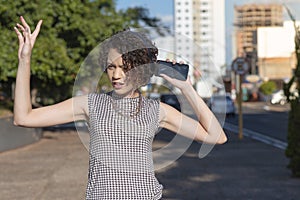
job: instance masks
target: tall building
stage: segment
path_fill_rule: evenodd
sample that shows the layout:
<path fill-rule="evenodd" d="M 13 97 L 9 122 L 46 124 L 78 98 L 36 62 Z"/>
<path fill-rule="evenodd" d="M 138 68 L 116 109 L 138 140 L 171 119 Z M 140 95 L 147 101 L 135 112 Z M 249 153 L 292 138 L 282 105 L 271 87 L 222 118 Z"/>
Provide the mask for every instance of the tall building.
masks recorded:
<path fill-rule="evenodd" d="M 193 45 L 194 44 L 193 39 L 193 29 L 194 31 L 193 22 L 193 4 L 191 0 L 175 0 L 174 4 L 175 14 L 175 21 L 174 19 L 175 27 L 175 53 L 177 57 L 179 60 L 183 60 L 191 65 L 193 65 L 193 56 L 194 52 Z"/>
<path fill-rule="evenodd" d="M 224 75 L 225 69 L 225 49 L 226 51 L 225 42 L 225 0 L 174 0 L 174 10 L 175 18 L 174 16 L 175 38 L 175 50 L 177 57 L 187 61 L 194 67 L 191 71 L 195 78 L 194 82 L 197 82 L 201 72 L 201 76 L 209 76 L 213 81 L 220 72 Z M 223 68 L 223 74 L 221 71 Z"/>
<path fill-rule="evenodd" d="M 234 7 L 235 12 L 235 16 L 234 23 L 236 30 L 235 34 L 236 48 L 236 52 L 233 52 L 236 57 L 242 56 L 246 56 L 250 59 L 251 63 L 250 74 L 257 74 L 256 64 L 257 60 L 257 27 L 274 27 L 283 25 L 283 6 L 278 4 L 246 4 L 244 5 Z"/>

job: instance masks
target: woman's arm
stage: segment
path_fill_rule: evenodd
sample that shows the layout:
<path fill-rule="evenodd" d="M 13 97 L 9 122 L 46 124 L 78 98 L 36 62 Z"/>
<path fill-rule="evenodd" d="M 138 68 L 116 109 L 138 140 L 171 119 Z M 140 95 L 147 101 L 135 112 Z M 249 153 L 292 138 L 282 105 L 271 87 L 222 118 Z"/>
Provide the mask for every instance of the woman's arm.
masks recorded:
<path fill-rule="evenodd" d="M 42 22 L 41 19 L 38 23 L 33 33 L 31 33 L 30 28 L 22 16 L 21 18 L 20 16 L 21 24 L 17 24 L 17 27 L 14 28 L 19 40 L 19 45 L 18 56 L 19 62 L 16 80 L 15 96 L 14 103 L 14 124 L 16 125 L 30 127 L 40 127 L 49 126 L 53 125 L 60 124 L 77 120 L 85 119 L 88 114 L 87 111 L 87 96 L 76 97 L 54 105 L 35 109 L 32 109 L 30 93 L 30 65 L 32 49 L 35 43 L 37 37 L 39 33 Z"/>
<path fill-rule="evenodd" d="M 161 103 L 160 110 L 160 123 L 163 128 L 165 128 L 189 138 L 207 143 L 218 144 L 222 144 L 226 142 L 227 138 L 220 124 L 214 115 L 203 100 L 197 93 L 191 85 L 189 80 L 185 81 L 176 80 L 169 77 L 163 74 L 162 77 L 175 86 L 179 88 L 193 109 L 196 114 L 198 121 L 195 120 L 181 113 L 167 104 Z"/>

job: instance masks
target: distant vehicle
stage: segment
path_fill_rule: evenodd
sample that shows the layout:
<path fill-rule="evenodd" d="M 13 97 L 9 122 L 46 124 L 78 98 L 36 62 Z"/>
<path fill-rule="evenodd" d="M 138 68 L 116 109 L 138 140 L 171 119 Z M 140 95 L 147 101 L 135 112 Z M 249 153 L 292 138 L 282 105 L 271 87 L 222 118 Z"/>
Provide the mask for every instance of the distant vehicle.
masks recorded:
<path fill-rule="evenodd" d="M 160 98 L 160 101 L 169 105 L 173 107 L 179 111 L 181 111 L 181 108 L 180 103 L 176 95 L 174 94 L 162 94 Z"/>
<path fill-rule="evenodd" d="M 230 94 L 222 95 L 216 94 L 218 95 L 212 95 L 209 105 L 210 108 L 213 113 L 219 113 L 217 114 L 224 113 L 227 115 L 235 116 L 235 107 L 234 102 L 231 97 Z"/>
<path fill-rule="evenodd" d="M 161 95 L 158 93 L 153 93 L 155 92 L 151 93 L 147 96 L 151 99 L 158 100 L 159 100 Z"/>
<path fill-rule="evenodd" d="M 270 103 L 273 104 L 278 104 L 283 105 L 287 103 L 287 99 L 285 95 L 284 96 L 284 91 L 282 90 L 280 90 L 276 92 L 271 95 Z"/>

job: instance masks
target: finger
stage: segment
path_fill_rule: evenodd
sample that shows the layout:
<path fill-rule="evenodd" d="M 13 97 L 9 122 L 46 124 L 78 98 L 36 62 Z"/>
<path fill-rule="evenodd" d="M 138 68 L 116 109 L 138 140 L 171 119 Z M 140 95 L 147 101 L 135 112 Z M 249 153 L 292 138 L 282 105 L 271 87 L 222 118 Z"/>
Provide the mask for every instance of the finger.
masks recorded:
<path fill-rule="evenodd" d="M 21 36 L 22 38 L 22 35 L 16 26 L 15 25 L 14 29 L 18 37 Z"/>
<path fill-rule="evenodd" d="M 36 38 L 39 33 L 41 26 L 43 22 L 44 21 L 40 20 L 39 21 L 33 33 L 31 34 Z"/>
<path fill-rule="evenodd" d="M 26 28 L 24 29 L 28 29 L 29 33 L 31 33 L 29 25 L 27 23 L 23 17 L 24 16 L 20 16 L 20 21 L 21 19 L 22 25 Z"/>
<path fill-rule="evenodd" d="M 17 26 L 23 33 L 25 30 L 25 28 L 21 25 L 18 23 L 17 22 Z"/>
<path fill-rule="evenodd" d="M 25 39 L 25 43 L 29 43 L 30 45 L 31 41 L 30 37 L 31 33 L 30 35 L 30 30 L 26 28 L 25 32 L 23 32 L 24 37 Z"/>
<path fill-rule="evenodd" d="M 16 26 L 15 28 L 14 26 L 14 29 L 16 33 L 19 40 L 19 43 L 20 45 L 24 43 L 24 39 L 22 35 Z"/>

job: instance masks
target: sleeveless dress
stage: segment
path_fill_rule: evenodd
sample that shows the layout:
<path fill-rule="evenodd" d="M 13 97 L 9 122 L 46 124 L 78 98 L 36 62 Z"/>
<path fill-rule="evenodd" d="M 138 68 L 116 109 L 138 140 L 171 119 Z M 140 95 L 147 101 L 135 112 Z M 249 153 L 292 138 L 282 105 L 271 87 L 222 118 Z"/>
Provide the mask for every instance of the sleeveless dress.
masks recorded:
<path fill-rule="evenodd" d="M 152 155 L 152 145 L 153 139 L 159 127 L 158 116 L 159 118 L 159 102 L 144 97 L 134 98 L 115 98 L 108 94 L 101 94 L 93 93 L 88 95 L 89 120 L 90 140 L 90 154 L 88 182 L 86 193 L 86 199 L 91 200 L 99 200 L 103 199 L 108 200 L 112 199 L 119 200 L 140 200 L 145 199 L 154 200 L 161 199 L 163 186 L 158 182 L 155 176 Z"/>

